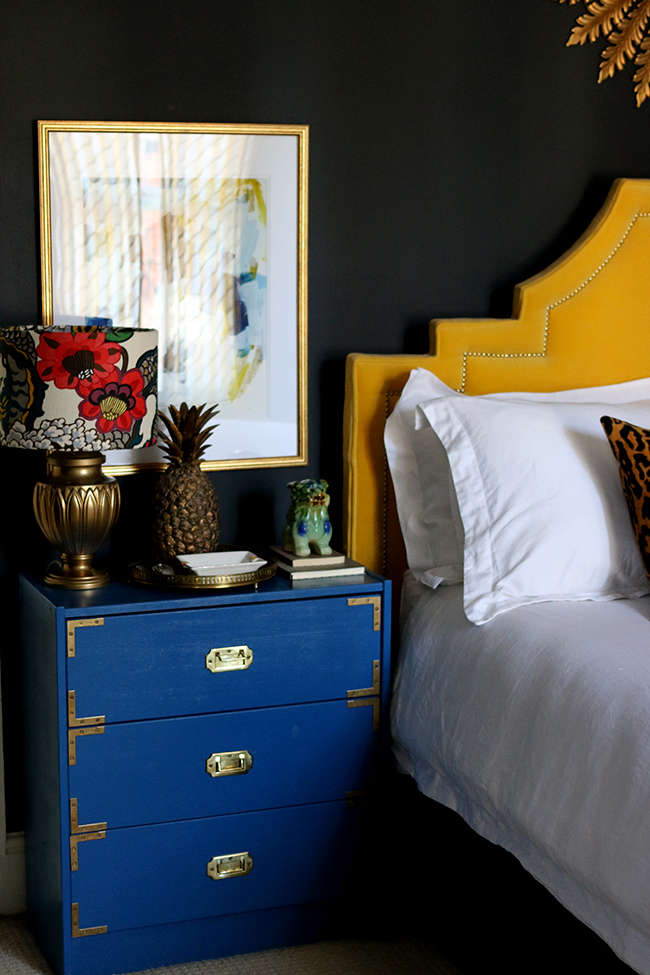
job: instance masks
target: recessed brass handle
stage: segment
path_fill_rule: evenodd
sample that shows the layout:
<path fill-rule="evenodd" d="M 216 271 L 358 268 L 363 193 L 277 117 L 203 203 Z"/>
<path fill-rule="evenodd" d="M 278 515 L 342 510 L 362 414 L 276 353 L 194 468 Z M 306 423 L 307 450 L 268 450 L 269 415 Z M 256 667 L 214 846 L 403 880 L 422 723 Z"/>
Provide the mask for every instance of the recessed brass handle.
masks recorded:
<path fill-rule="evenodd" d="M 237 752 L 213 753 L 206 761 L 206 771 L 213 777 L 241 774 L 247 773 L 252 766 L 253 762 L 252 755 L 246 750 Z"/>
<path fill-rule="evenodd" d="M 207 864 L 207 873 L 213 880 L 226 879 L 233 877 L 248 875 L 253 867 L 253 857 L 247 852 L 243 852 L 230 855 L 215 857 Z"/>
<path fill-rule="evenodd" d="M 252 664 L 253 658 L 253 651 L 247 646 L 237 646 L 212 649 L 206 656 L 206 666 L 212 673 L 236 670 L 243 670 L 248 668 Z"/>

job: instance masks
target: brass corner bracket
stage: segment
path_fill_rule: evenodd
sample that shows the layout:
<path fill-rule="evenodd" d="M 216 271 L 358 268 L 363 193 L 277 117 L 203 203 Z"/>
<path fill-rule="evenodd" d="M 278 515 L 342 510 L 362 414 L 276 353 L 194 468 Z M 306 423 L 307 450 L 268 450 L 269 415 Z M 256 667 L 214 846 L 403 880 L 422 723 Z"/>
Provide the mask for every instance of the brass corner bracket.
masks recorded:
<path fill-rule="evenodd" d="M 72 728 L 93 725 L 103 724 L 106 720 L 104 715 L 79 718 L 76 715 L 76 691 L 70 690 L 67 695 L 68 726 Z"/>
<path fill-rule="evenodd" d="M 379 631 L 381 628 L 381 596 L 377 595 L 378 596 L 362 597 L 348 598 L 347 602 L 349 606 L 353 606 L 372 605 L 373 609 L 373 631 Z"/>
<path fill-rule="evenodd" d="M 106 925 L 94 927 L 84 928 L 79 928 L 79 904 L 78 903 L 72 903 L 71 908 L 72 937 L 74 938 L 105 933 L 106 933 L 108 929 Z"/>
<path fill-rule="evenodd" d="M 372 685 L 371 687 L 352 690 L 347 690 L 347 698 L 354 698 L 367 697 L 380 694 L 380 660 L 374 660 L 372 670 Z"/>
<path fill-rule="evenodd" d="M 78 736 L 83 736 L 95 734 L 103 734 L 105 729 L 103 725 L 91 727 L 72 728 L 68 730 L 68 761 L 70 766 L 76 765 L 76 740 Z"/>
<path fill-rule="evenodd" d="M 373 710 L 373 732 L 378 732 L 380 728 L 380 697 L 367 697 L 363 698 L 358 698 L 347 700 L 347 707 L 350 708 L 365 706 L 372 706 Z"/>
<path fill-rule="evenodd" d="M 78 800 L 75 798 L 70 798 L 70 830 L 72 834 L 96 832 L 107 829 L 107 823 L 79 824 L 78 819 Z"/>
<path fill-rule="evenodd" d="M 106 838 L 106 831 L 99 831 L 94 833 L 79 833 L 70 836 L 70 867 L 71 871 L 78 871 L 79 867 L 78 852 L 78 842 L 97 840 Z"/>
<path fill-rule="evenodd" d="M 92 619 L 69 620 L 66 627 L 67 633 L 67 657 L 75 657 L 76 647 L 75 642 L 76 630 L 78 627 L 99 626 L 104 625 L 104 618 L 94 618 Z"/>

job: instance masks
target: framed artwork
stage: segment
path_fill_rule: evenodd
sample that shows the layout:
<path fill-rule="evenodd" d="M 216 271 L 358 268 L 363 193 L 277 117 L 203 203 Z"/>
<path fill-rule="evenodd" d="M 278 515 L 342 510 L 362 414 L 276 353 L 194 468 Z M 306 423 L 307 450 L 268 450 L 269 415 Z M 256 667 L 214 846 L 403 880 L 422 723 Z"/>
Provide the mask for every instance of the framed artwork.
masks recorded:
<path fill-rule="evenodd" d="M 287 125 L 127 123 L 40 121 L 38 125 L 43 326 L 111 327 L 123 333 L 150 327 L 159 332 L 158 394 L 161 411 L 171 404 L 218 404 L 220 413 L 203 466 L 204 470 L 303 465 L 307 463 L 307 221 L 308 127 Z M 149 466 L 164 466 L 163 453 L 155 446 L 136 451 L 112 451 L 109 473 L 125 474 Z"/>

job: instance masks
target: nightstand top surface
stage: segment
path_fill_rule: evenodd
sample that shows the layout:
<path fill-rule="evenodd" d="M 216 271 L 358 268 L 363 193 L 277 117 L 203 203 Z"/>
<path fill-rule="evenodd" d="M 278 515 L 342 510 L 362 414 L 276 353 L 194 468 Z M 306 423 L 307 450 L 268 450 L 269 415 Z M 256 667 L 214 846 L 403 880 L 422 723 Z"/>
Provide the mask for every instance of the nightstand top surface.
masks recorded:
<path fill-rule="evenodd" d="M 321 597 L 330 597 L 381 592 L 391 584 L 375 573 L 367 572 L 362 576 L 343 578 L 339 580 L 325 579 L 305 581 L 296 586 L 289 580 L 278 576 L 259 584 L 256 591 L 252 585 L 199 592 L 183 592 L 158 590 L 115 582 L 101 588 L 83 591 L 65 590 L 47 586 L 27 574 L 22 576 L 20 581 L 40 593 L 46 600 L 69 615 L 82 617 L 95 615 L 100 609 L 104 613 L 137 612 L 151 612 L 184 608 L 208 608 L 214 606 L 244 604 L 260 601 L 279 601 Z"/>

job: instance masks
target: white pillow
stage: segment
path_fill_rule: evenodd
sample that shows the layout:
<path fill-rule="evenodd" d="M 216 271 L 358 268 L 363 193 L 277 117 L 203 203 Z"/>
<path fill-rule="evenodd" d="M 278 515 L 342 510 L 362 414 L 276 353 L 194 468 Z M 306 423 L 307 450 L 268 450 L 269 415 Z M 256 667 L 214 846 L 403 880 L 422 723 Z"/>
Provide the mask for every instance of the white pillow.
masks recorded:
<path fill-rule="evenodd" d="M 457 399 L 539 402 L 600 402 L 609 406 L 650 399 L 650 377 L 620 384 L 547 393 L 511 392 L 475 397 L 467 397 L 450 388 L 428 370 L 420 368 L 412 371 L 396 407 L 386 424 L 385 443 L 388 461 L 395 490 L 399 519 L 405 543 L 408 563 L 416 578 L 434 588 L 439 584 L 455 584 L 463 580 L 463 529 L 445 450 L 438 437 L 427 423 L 416 430 L 415 417 L 417 405 L 433 398 L 448 396 Z"/>
<path fill-rule="evenodd" d="M 464 529 L 464 608 L 470 622 L 485 623 L 501 612 L 523 605 L 551 600 L 611 599 L 642 596 L 650 591 L 650 586 L 637 547 L 619 477 L 618 467 L 600 423 L 600 417 L 612 407 L 607 403 L 518 403 L 495 399 L 446 396 L 420 404 L 415 422 L 428 423 L 445 445 Z M 650 426 L 650 400 L 618 407 L 627 421 L 646 428 Z"/>

